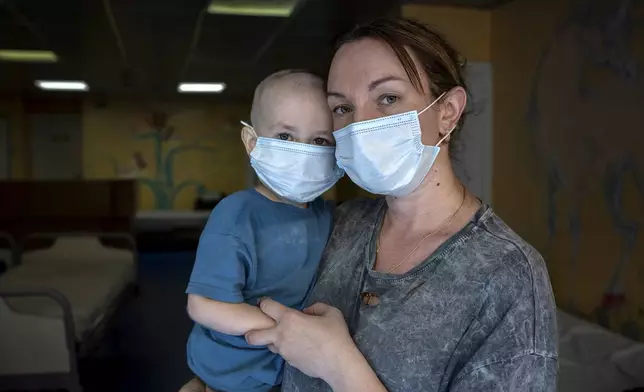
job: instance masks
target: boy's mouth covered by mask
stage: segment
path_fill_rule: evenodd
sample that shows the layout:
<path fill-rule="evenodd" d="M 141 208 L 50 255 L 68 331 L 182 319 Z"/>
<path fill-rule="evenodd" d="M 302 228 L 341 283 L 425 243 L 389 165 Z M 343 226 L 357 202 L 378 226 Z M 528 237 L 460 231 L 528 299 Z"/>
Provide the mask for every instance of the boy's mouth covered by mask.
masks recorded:
<path fill-rule="evenodd" d="M 331 114 L 326 103 L 326 96 L 321 79 L 313 75 L 298 71 L 284 71 L 267 77 L 257 88 L 254 97 L 251 115 L 253 127 L 243 122 L 242 139 L 250 156 L 252 165 L 261 183 L 257 189 L 271 199 L 297 204 L 304 204 L 313 200 L 332 187 L 344 173 L 336 166 Z"/>

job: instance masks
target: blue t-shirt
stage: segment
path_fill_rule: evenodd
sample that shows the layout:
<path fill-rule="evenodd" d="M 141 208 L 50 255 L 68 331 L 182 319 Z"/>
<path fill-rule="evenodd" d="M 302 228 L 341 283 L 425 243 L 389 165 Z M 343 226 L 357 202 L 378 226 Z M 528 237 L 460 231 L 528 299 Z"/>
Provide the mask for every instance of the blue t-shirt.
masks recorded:
<path fill-rule="evenodd" d="M 271 201 L 252 188 L 234 194 L 221 201 L 212 212 L 200 239 L 196 259 L 186 292 L 223 302 L 257 304 L 262 297 L 269 297 L 287 306 L 299 309 L 303 308 L 312 289 L 320 260 L 332 228 L 332 204 L 319 198 L 309 204 L 308 209 Z M 254 391 L 267 391 L 280 384 L 284 359 L 265 348 L 248 345 L 243 336 L 231 336 L 195 324 L 187 343 L 188 363 L 192 371 L 214 390 L 239 392 Z"/>

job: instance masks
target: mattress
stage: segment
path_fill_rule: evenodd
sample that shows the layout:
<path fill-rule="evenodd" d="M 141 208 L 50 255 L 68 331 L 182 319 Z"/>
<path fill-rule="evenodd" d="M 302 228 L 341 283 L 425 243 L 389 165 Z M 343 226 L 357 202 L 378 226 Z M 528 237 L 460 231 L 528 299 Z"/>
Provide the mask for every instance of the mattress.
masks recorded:
<path fill-rule="evenodd" d="M 136 273 L 135 257 L 131 251 L 103 247 L 97 240 L 80 238 L 58 241 L 51 249 L 29 252 L 24 255 L 21 263 L 0 276 L 0 291 L 33 291 L 45 289 L 54 289 L 60 292 L 69 300 L 73 315 L 77 340 L 81 342 L 85 334 L 91 332 L 127 286 L 134 281 Z M 56 302 L 47 298 L 30 297 L 9 299 L 5 302 L 16 312 L 44 317 L 62 318 L 62 310 Z"/>
<path fill-rule="evenodd" d="M 0 266 L 0 272 L 3 268 L 9 268 L 12 264 L 12 250 L 7 248 L 1 248 L 0 246 L 0 264 L 3 266 Z"/>
<path fill-rule="evenodd" d="M 636 342 L 607 330 L 599 326 L 580 319 L 562 311 L 558 311 L 559 343 L 559 367 L 558 392 L 620 392 L 639 387 L 644 387 L 644 343 Z"/>

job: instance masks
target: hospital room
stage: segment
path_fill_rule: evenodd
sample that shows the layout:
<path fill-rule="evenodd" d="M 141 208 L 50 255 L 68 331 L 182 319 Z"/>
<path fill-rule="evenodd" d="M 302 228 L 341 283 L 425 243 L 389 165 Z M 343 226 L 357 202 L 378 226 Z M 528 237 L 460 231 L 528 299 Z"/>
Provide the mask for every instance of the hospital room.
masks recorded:
<path fill-rule="evenodd" d="M 644 392 L 644 1 L 627 0 L 0 0 L 0 392 L 247 392 L 251 391 L 418 392 L 508 391 Z"/>

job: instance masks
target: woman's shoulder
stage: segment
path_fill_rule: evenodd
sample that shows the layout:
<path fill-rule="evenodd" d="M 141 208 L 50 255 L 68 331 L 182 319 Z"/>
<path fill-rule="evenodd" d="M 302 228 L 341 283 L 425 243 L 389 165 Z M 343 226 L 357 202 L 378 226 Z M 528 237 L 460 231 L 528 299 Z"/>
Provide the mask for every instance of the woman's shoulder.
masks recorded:
<path fill-rule="evenodd" d="M 487 207 L 480 214 L 475 223 L 475 229 L 467 250 L 471 260 L 463 267 L 470 278 L 483 282 L 479 295 L 484 305 L 479 312 L 479 322 L 489 325 L 492 329 L 504 324 L 509 329 L 520 332 L 524 326 L 531 322 L 531 327 L 523 330 L 524 336 L 522 349 L 529 349 L 531 352 L 556 357 L 556 307 L 545 261 L 538 251 L 509 227 L 491 208 Z M 506 335 L 498 339 L 507 339 Z"/>
<path fill-rule="evenodd" d="M 487 283 L 486 290 L 490 296 L 507 296 L 509 301 L 517 301 L 519 291 L 525 293 L 525 298 L 535 306 L 542 309 L 552 307 L 554 302 L 546 263 L 539 252 L 513 230 L 489 207 L 483 207 L 476 216 L 474 229 L 463 253 L 463 258 L 467 260 L 463 266 L 472 277 Z"/>
<path fill-rule="evenodd" d="M 552 332 L 555 308 L 554 298 L 545 261 L 539 252 L 506 224 L 501 218 L 488 208 L 477 222 L 476 227 L 479 229 L 475 243 L 482 248 L 477 250 L 480 254 L 485 254 L 485 262 L 489 263 L 488 269 L 489 273 L 486 280 L 488 294 L 502 297 L 506 296 L 508 301 L 516 302 L 523 297 L 533 309 L 536 322 L 550 332 Z M 520 293 L 526 294 L 522 297 Z"/>
<path fill-rule="evenodd" d="M 492 260 L 495 260 L 506 267 L 514 267 L 525 270 L 528 274 L 536 269 L 546 269 L 544 261 L 539 252 L 513 230 L 489 207 L 484 207 L 479 213 L 479 217 L 476 219 L 477 245 L 485 249 L 487 254 L 493 255 Z"/>

